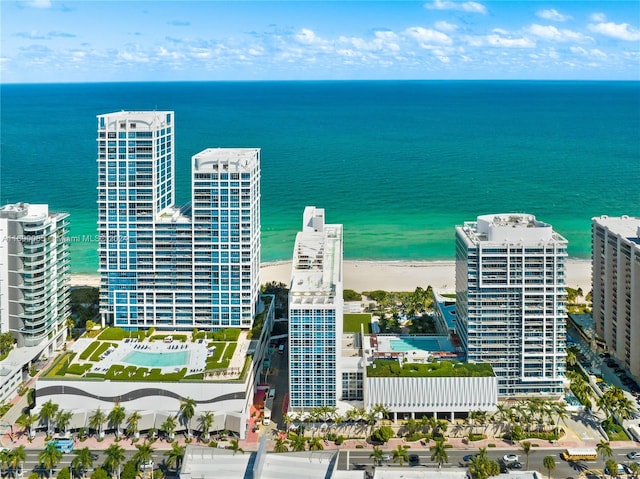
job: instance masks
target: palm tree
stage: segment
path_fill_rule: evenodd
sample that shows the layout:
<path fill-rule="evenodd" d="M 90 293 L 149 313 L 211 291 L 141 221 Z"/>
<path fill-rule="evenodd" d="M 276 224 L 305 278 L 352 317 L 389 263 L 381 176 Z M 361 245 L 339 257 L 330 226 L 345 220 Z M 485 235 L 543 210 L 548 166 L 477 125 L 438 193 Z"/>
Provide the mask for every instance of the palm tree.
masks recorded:
<path fill-rule="evenodd" d="M 606 460 L 607 458 L 611 458 L 613 455 L 613 451 L 609 443 L 601 439 L 596 448 L 597 453 L 602 457 L 603 461 L 603 479 L 604 477 L 604 471 Z"/>
<path fill-rule="evenodd" d="M 618 470 L 618 464 L 616 460 L 612 459 L 608 459 L 606 462 L 606 465 L 605 472 L 609 471 L 608 472 L 609 476 L 613 479 L 613 477 L 617 474 Z"/>
<path fill-rule="evenodd" d="M 548 478 L 551 479 L 551 471 L 555 469 L 556 465 L 555 459 L 554 456 L 549 455 L 544 457 L 543 461 L 543 465 L 546 470 L 547 468 L 548 474 Z"/>
<path fill-rule="evenodd" d="M 201 434 L 205 439 L 206 442 L 208 442 L 210 438 L 210 430 L 213 424 L 214 418 L 214 413 L 211 411 L 207 411 L 202 413 L 199 420 L 200 424 L 200 428 Z"/>
<path fill-rule="evenodd" d="M 43 404 L 40 413 L 40 418 L 46 422 L 47 430 L 47 436 L 52 436 L 51 423 L 53 419 L 54 419 L 59 408 L 59 404 L 55 404 L 50 400 L 49 400 Z"/>
<path fill-rule="evenodd" d="M 16 420 L 16 424 L 22 427 L 24 433 L 27 433 L 28 438 L 32 440 L 35 435 L 33 429 L 33 424 L 37 422 L 38 418 L 38 414 L 32 414 L 24 413 Z"/>
<path fill-rule="evenodd" d="M 117 439 L 119 439 L 120 433 L 120 427 L 126 416 L 125 408 L 118 403 L 116 403 L 113 408 L 108 414 L 107 419 L 109 426 L 115 430 L 115 434 Z"/>
<path fill-rule="evenodd" d="M 275 439 L 274 452 L 279 453 L 288 452 L 289 449 L 288 449 L 286 441 L 280 437 L 279 437 Z"/>
<path fill-rule="evenodd" d="M 120 479 L 120 469 L 121 465 L 125 462 L 125 450 L 119 445 L 114 443 L 109 446 L 105 451 L 106 457 L 104 464 L 111 474 L 114 472 L 117 472 L 117 478 Z"/>
<path fill-rule="evenodd" d="M 528 472 L 529 468 L 529 456 L 531 452 L 531 448 L 532 446 L 530 442 L 526 441 L 525 441 L 521 443 L 521 451 L 525 454 L 526 458 L 526 469 Z"/>
<path fill-rule="evenodd" d="M 431 448 L 432 453 L 431 457 L 431 461 L 437 462 L 440 470 L 442 465 L 448 462 L 448 457 L 444 443 L 444 441 L 440 440 Z"/>
<path fill-rule="evenodd" d="M 241 448 L 237 439 L 234 439 L 230 441 L 229 449 L 230 449 L 233 451 L 234 455 L 238 452 L 244 453 L 244 449 Z"/>
<path fill-rule="evenodd" d="M 85 478 L 85 474 L 87 470 L 93 466 L 94 461 L 91 450 L 87 446 L 74 452 L 76 457 L 72 460 L 71 464 L 71 468 L 77 472 L 81 471 L 83 479 Z"/>
<path fill-rule="evenodd" d="M 637 478 L 639 476 L 640 472 L 640 464 L 634 462 L 634 463 L 629 464 L 629 469 L 631 474 L 633 478 Z"/>
<path fill-rule="evenodd" d="M 408 462 L 409 458 L 407 450 L 404 446 L 398 444 L 397 448 L 392 451 L 392 458 L 393 462 L 397 463 L 401 466 L 405 463 L 403 462 Z"/>
<path fill-rule="evenodd" d="M 141 414 L 137 411 L 133 411 L 127 419 L 126 424 L 126 432 L 129 437 L 133 435 L 135 439 L 139 438 L 138 424 L 141 418 Z"/>
<path fill-rule="evenodd" d="M 306 441 L 304 437 L 300 435 L 293 435 L 290 440 L 293 452 L 298 452 L 305 451 L 306 449 Z"/>
<path fill-rule="evenodd" d="M 62 452 L 56 448 L 55 442 L 49 442 L 43 451 L 42 450 L 38 456 L 39 461 L 43 466 L 43 467 L 49 470 L 49 478 L 53 478 L 53 471 L 56 465 L 61 461 L 62 457 Z"/>
<path fill-rule="evenodd" d="M 175 465 L 175 470 L 178 471 L 180 467 L 182 460 L 184 456 L 186 447 L 185 446 L 181 446 L 176 442 L 171 443 L 172 448 L 164 453 L 165 457 L 166 455 L 165 463 L 168 468 L 173 468 Z"/>
<path fill-rule="evenodd" d="M 376 404 L 372 406 L 371 411 L 372 415 L 374 415 L 379 419 L 388 419 L 390 412 L 383 404 Z"/>
<path fill-rule="evenodd" d="M 179 412 L 183 422 L 187 429 L 187 437 L 191 437 L 191 431 L 190 422 L 195 414 L 196 401 L 188 396 L 184 401 L 181 401 Z"/>
<path fill-rule="evenodd" d="M 135 444 L 137 451 L 132 458 L 135 463 L 144 465 L 143 472 L 146 476 L 146 466 L 152 459 L 153 454 L 154 450 L 152 446 L 146 441 L 142 444 Z"/>
<path fill-rule="evenodd" d="M 73 416 L 73 413 L 70 411 L 59 410 L 57 414 L 55 419 L 56 425 L 59 431 L 65 435 L 65 437 L 69 434 L 67 429 L 70 423 Z"/>
<path fill-rule="evenodd" d="M 170 415 L 166 419 L 161 425 L 160 429 L 165 435 L 168 441 L 173 441 L 175 435 L 175 431 L 177 426 L 177 420 L 176 416 Z"/>
<path fill-rule="evenodd" d="M 4 476 L 3 475 L 2 471 L 5 466 L 8 466 L 9 461 L 10 457 L 10 450 L 8 449 L 4 448 L 0 449 L 0 478 Z"/>
<path fill-rule="evenodd" d="M 104 439 L 103 425 L 106 419 L 105 413 L 99 408 L 89 417 L 89 427 L 94 430 L 98 433 L 98 439 Z"/>
<path fill-rule="evenodd" d="M 380 465 L 382 464 L 383 456 L 383 452 L 381 448 L 377 446 L 374 446 L 373 451 L 370 455 L 371 456 L 369 457 L 374 459 L 374 465 Z"/>
<path fill-rule="evenodd" d="M 324 450 L 324 446 L 323 445 L 320 441 L 320 437 L 313 437 L 313 438 L 309 440 L 309 450 L 312 451 L 317 451 Z"/>
<path fill-rule="evenodd" d="M 24 445 L 20 445 L 14 449 L 9 452 L 7 465 L 14 470 L 14 478 L 18 478 L 18 471 L 22 469 L 22 466 L 26 460 L 26 451 Z"/>

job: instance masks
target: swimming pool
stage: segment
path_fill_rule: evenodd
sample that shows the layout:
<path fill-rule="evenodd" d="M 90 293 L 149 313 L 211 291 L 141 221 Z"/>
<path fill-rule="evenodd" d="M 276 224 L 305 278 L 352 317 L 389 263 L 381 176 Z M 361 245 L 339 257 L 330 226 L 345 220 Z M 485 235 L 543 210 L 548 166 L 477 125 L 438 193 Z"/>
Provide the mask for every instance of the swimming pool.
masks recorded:
<path fill-rule="evenodd" d="M 123 357 L 121 361 L 132 365 L 146 367 L 161 367 L 186 366 L 189 362 L 190 354 L 188 350 L 183 351 L 157 352 L 132 351 Z"/>
<path fill-rule="evenodd" d="M 453 351 L 453 348 L 451 344 L 446 338 L 428 337 L 402 337 L 404 338 L 392 339 L 389 342 L 392 351 L 397 352 L 405 352 L 413 350 L 418 350 L 432 352 Z"/>

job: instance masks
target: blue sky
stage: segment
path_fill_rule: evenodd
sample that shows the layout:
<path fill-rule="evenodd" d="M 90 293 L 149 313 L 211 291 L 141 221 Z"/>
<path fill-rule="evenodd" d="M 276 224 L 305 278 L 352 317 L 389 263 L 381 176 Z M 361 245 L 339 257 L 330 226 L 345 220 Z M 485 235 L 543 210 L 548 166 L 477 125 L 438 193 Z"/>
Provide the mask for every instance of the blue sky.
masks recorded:
<path fill-rule="evenodd" d="M 640 1 L 454 1 L 450 0 L 406 1 L 281 1 L 145 1 L 1 0 L 0 81 L 5 83 L 133 81 L 281 80 L 345 79 L 640 79 Z"/>

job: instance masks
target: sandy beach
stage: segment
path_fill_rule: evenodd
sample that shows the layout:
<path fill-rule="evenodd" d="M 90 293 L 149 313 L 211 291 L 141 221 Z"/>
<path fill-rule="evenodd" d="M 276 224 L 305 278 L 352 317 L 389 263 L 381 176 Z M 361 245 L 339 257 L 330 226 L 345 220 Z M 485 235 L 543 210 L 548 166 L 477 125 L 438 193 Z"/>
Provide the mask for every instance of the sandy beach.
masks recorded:
<path fill-rule="evenodd" d="M 344 260 L 344 288 L 361 292 L 379 289 L 389 291 L 412 291 L 419 286 L 425 288 L 429 286 L 441 290 L 453 290 L 455 286 L 455 267 L 454 262 L 426 262 L 362 261 Z M 567 286 L 574 288 L 581 288 L 585 293 L 591 290 L 591 262 L 587 260 L 569 260 L 566 267 Z M 263 263 L 261 267 L 261 282 L 265 283 L 273 281 L 289 284 L 291 271 L 291 260 L 281 262 Z M 99 286 L 99 275 L 71 274 L 71 286 Z"/>

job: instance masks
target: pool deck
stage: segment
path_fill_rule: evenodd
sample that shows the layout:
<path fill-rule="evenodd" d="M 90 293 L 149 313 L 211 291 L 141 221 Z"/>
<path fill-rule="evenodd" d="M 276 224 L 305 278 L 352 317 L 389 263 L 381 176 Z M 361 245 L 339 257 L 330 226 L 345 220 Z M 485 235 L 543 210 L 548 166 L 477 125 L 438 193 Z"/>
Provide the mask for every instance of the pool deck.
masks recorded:
<path fill-rule="evenodd" d="M 113 364 L 120 364 L 126 367 L 132 365 L 137 367 L 160 368 L 163 373 L 170 373 L 188 367 L 187 375 L 205 371 L 208 348 L 206 343 L 190 343 L 175 341 L 168 343 L 161 341 L 147 341 L 139 342 L 135 339 L 129 341 L 111 341 L 118 345 L 108 354 L 104 355 L 102 359 L 93 365 L 91 372 L 105 374 Z M 182 351 L 188 353 L 188 361 L 184 363 L 167 365 L 142 365 L 128 362 L 124 359 L 133 352 L 139 352 L 153 354 L 168 354 Z M 95 339 L 83 339 L 75 342 L 71 350 L 79 354 L 87 348 Z M 87 362 L 75 359 L 74 362 L 80 363 Z"/>
<path fill-rule="evenodd" d="M 413 351 L 420 351 L 428 353 L 443 352 L 451 352 L 455 350 L 447 336 L 395 336 L 377 335 L 377 341 L 378 345 L 377 349 L 379 352 L 400 353 L 405 353 Z M 402 342 L 402 348 L 396 347 Z"/>

